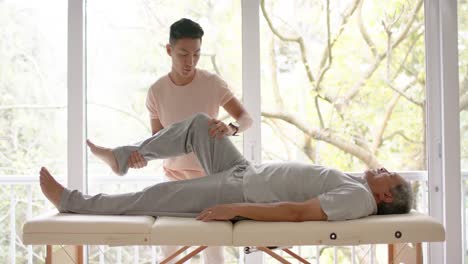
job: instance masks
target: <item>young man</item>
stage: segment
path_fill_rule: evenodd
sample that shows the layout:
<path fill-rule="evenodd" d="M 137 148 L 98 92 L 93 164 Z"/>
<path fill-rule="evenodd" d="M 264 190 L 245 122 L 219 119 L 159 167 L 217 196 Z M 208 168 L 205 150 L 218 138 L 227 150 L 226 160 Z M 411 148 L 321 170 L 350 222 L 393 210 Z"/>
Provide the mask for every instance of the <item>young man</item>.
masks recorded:
<path fill-rule="evenodd" d="M 150 120 L 153 135 L 163 128 L 187 118 L 198 112 L 203 112 L 210 116 L 216 125 L 210 135 L 219 137 L 236 135 L 251 127 L 252 120 L 238 99 L 234 97 L 227 83 L 217 75 L 196 67 L 199 60 L 204 32 L 199 24 L 189 19 L 183 18 L 172 24 L 170 28 L 169 42 L 166 46 L 166 50 L 171 59 L 171 71 L 153 84 L 148 92 L 146 103 L 147 108 L 150 114 Z M 168 181 L 172 181 L 198 178 L 207 175 L 192 152 L 181 156 L 166 158 L 163 163 L 163 168 Z M 205 264 L 223 264 L 223 251 L 221 247 L 211 247 L 202 253 Z M 128 163 L 130 168 L 140 168 L 146 166 L 146 161 L 137 151 L 130 156 Z M 227 124 L 217 119 L 221 105 L 236 122 Z M 176 246 L 161 246 L 162 260 L 177 250 Z"/>
<path fill-rule="evenodd" d="M 171 57 L 172 65 L 170 73 L 162 77 L 152 85 L 148 92 L 146 105 L 150 114 L 151 126 L 153 135 L 163 128 L 187 118 L 201 111 L 211 117 L 212 122 L 216 124 L 210 132 L 211 136 L 218 137 L 236 135 L 248 129 L 253 121 L 238 99 L 234 97 L 227 83 L 217 75 L 196 67 L 200 57 L 202 39 L 204 32 L 200 25 L 190 19 L 182 18 L 171 25 L 169 42 L 166 46 L 167 53 Z M 164 170 L 169 180 L 182 180 L 206 176 L 205 172 L 194 155 L 190 154 L 164 159 Z M 133 152 L 129 160 L 129 168 L 140 168 L 146 166 L 146 160 L 137 152 Z M 216 119 L 221 105 L 236 122 L 226 124 Z"/>
<path fill-rule="evenodd" d="M 137 151 L 147 160 L 160 159 L 193 152 L 200 161 L 208 176 L 196 179 L 157 184 L 135 193 L 112 195 L 84 195 L 77 191 L 68 190 L 57 183 L 45 168 L 41 168 L 40 181 L 42 190 L 46 197 L 62 212 L 89 214 L 145 215 L 160 216 L 195 216 L 201 221 L 228 220 L 239 217 L 262 221 L 286 221 L 343 220 L 359 218 L 374 214 L 396 214 L 410 212 L 412 201 L 411 185 L 398 174 L 389 172 L 385 169 L 371 170 L 366 171 L 363 178 L 354 177 L 332 168 L 289 162 L 272 164 L 252 165 L 240 154 L 228 138 L 215 139 L 208 135 L 210 117 L 204 114 L 197 114 L 192 117 L 163 129 L 154 136 L 136 144 L 109 149 L 97 146 L 88 141 L 91 151 L 110 166 L 115 173 L 122 175 L 128 171 L 127 161 L 133 151 Z"/>

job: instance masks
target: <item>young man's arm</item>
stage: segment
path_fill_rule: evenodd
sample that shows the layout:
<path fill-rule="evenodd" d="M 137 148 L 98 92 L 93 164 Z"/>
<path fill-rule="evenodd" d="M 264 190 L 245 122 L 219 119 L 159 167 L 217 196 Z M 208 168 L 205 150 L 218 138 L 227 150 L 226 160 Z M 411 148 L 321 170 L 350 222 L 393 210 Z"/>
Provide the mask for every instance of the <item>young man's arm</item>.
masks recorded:
<path fill-rule="evenodd" d="M 237 98 L 233 97 L 233 98 L 223 105 L 223 107 L 230 116 L 235 119 L 238 124 L 238 129 L 237 133 L 240 133 L 246 130 L 251 127 L 252 123 L 252 119 L 241 103 Z M 229 134 L 232 135 L 234 132 L 234 128 L 228 125 L 228 127 L 230 130 Z"/>
<path fill-rule="evenodd" d="M 263 203 L 241 203 L 220 205 L 205 209 L 198 215 L 197 219 L 202 221 L 221 220 L 228 220 L 238 216 L 260 221 L 286 221 L 291 222 L 312 221 L 327 220 L 327 216 L 322 209 L 320 205 L 320 201 L 316 198 L 301 202 L 284 202 L 261 204 Z"/>
<path fill-rule="evenodd" d="M 215 118 L 210 120 L 210 128 L 209 132 L 210 136 L 214 137 L 221 138 L 226 135 L 233 136 L 231 135 L 236 135 L 246 130 L 252 126 L 253 121 L 252 119 L 241 103 L 237 98 L 233 97 L 222 106 L 230 116 L 236 120 L 234 123 L 227 124 Z"/>
<path fill-rule="evenodd" d="M 150 119 L 151 128 L 152 132 L 152 135 L 154 135 L 162 129 L 163 127 L 159 119 Z"/>
<path fill-rule="evenodd" d="M 233 118 L 237 120 L 238 119 L 243 115 L 246 114 L 248 115 L 247 111 L 245 109 L 242 104 L 236 97 L 232 97 L 232 99 L 231 99 L 223 105 L 223 107 Z"/>

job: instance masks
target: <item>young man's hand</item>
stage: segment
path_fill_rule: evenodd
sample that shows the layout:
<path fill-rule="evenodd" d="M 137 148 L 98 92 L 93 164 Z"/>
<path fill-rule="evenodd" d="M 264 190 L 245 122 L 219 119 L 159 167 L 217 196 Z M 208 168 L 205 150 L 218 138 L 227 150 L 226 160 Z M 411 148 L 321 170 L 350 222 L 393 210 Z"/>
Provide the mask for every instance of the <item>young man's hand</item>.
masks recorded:
<path fill-rule="evenodd" d="M 226 135 L 229 136 L 233 134 L 234 132 L 233 128 L 231 126 L 227 125 L 223 122 L 220 120 L 214 119 L 212 119 L 208 121 L 208 125 L 210 126 L 209 133 L 209 134 L 211 137 L 215 137 L 218 139 L 220 139 Z"/>
<path fill-rule="evenodd" d="M 237 216 L 236 215 L 234 211 L 235 206 L 230 204 L 226 204 L 222 205 L 219 205 L 205 209 L 198 215 L 196 219 L 199 220 L 206 222 L 208 221 L 219 220 L 228 220 L 232 219 Z"/>
<path fill-rule="evenodd" d="M 147 166 L 147 162 L 143 157 L 138 151 L 133 151 L 130 156 L 128 160 L 128 167 L 131 168 L 138 169 Z"/>

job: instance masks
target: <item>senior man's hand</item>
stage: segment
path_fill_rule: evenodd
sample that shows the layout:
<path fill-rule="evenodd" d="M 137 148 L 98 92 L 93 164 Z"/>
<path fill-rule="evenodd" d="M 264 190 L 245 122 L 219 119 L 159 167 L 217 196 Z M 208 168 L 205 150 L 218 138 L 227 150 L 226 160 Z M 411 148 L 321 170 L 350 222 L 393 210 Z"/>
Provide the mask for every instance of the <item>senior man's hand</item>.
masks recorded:
<path fill-rule="evenodd" d="M 235 206 L 230 204 L 225 204 L 223 205 L 219 205 L 205 209 L 198 215 L 196 219 L 199 220 L 206 222 L 208 221 L 219 220 L 228 220 L 232 219 L 236 217 L 235 210 Z"/>

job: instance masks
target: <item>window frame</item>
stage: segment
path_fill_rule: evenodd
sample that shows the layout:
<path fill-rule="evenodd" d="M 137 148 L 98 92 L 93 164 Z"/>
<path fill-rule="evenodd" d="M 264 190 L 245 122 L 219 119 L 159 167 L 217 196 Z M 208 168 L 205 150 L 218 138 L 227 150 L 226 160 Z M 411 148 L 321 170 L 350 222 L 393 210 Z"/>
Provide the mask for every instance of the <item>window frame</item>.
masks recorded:
<path fill-rule="evenodd" d="M 460 154 L 460 125 L 458 104 L 459 100 L 457 29 L 458 24 L 457 17 L 457 0 L 424 0 L 425 20 L 426 70 L 426 93 L 427 131 L 429 203 L 429 213 L 444 224 L 446 231 L 446 243 L 433 243 L 429 245 L 429 258 L 431 263 L 464 263 L 463 242 L 462 236 L 464 229 L 462 225 L 462 204 Z"/>

